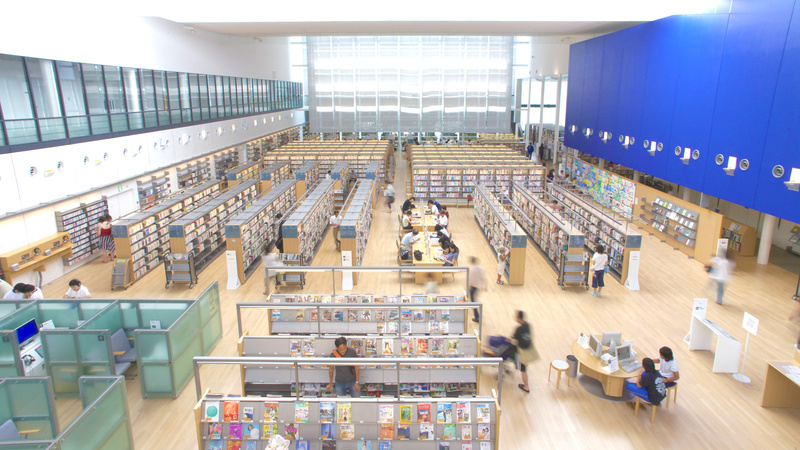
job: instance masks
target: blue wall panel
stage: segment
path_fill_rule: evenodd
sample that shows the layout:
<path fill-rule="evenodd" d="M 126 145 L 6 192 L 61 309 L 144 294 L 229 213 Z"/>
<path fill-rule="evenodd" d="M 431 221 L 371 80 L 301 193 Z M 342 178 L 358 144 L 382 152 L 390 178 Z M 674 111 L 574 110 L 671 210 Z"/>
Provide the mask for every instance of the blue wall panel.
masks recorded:
<path fill-rule="evenodd" d="M 593 134 L 588 138 L 583 138 L 587 141 L 588 147 L 588 151 L 594 154 L 598 149 L 597 145 L 599 141 L 597 123 L 597 118 L 600 108 L 601 95 L 600 90 L 600 82 L 602 69 L 603 51 L 603 39 L 594 39 L 586 41 L 584 76 L 583 82 L 584 86 L 583 99 L 584 103 L 582 109 L 581 122 L 593 130 Z"/>
<path fill-rule="evenodd" d="M 647 29 L 642 26 L 636 26 L 618 32 L 623 38 L 623 57 L 621 65 L 619 100 L 619 108 L 616 114 L 616 125 L 613 131 L 617 136 L 621 135 L 634 137 L 635 143 L 626 149 L 616 139 L 613 145 L 618 150 L 610 160 L 614 162 L 641 165 L 645 163 L 644 156 L 650 157 L 637 150 L 641 149 L 641 136 L 640 129 L 644 106 L 643 102 L 647 69 L 648 48 L 646 39 Z"/>
<path fill-rule="evenodd" d="M 567 111 L 565 119 L 566 128 L 564 141 L 567 146 L 577 149 L 582 142 L 579 140 L 581 137 L 579 132 L 573 133 L 570 132 L 570 127 L 574 125 L 580 130 L 582 126 L 581 121 L 583 98 L 582 96 L 584 87 L 583 78 L 585 71 L 583 70 L 585 58 L 585 42 L 582 42 L 570 45 L 570 56 L 568 70 L 569 78 L 567 94 Z"/>
<path fill-rule="evenodd" d="M 603 57 L 601 62 L 599 107 L 597 116 L 595 120 L 597 124 L 597 130 L 595 138 L 597 155 L 605 159 L 613 160 L 617 159 L 614 143 L 618 134 L 617 115 L 619 108 L 619 96 L 624 43 L 624 36 L 620 34 L 611 34 L 603 37 Z M 604 144 L 600 138 L 600 131 L 606 131 L 612 134 L 612 139 Z"/>
<path fill-rule="evenodd" d="M 753 207 L 770 113 L 791 15 L 790 9 L 783 14 L 730 14 L 718 84 L 709 148 L 710 154 L 706 164 L 706 174 L 702 192 L 735 202 L 746 207 Z M 750 167 L 746 172 L 737 168 L 734 176 L 727 175 L 722 169 L 727 163 L 730 156 L 749 160 Z M 718 154 L 724 155 L 725 163 L 721 166 L 715 164 L 714 157 Z"/>

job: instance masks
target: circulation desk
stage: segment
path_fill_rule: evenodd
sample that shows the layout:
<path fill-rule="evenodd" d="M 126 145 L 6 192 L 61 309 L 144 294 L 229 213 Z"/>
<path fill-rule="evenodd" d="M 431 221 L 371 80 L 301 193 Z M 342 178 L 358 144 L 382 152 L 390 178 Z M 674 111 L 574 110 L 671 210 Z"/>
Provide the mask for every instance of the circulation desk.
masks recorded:
<path fill-rule="evenodd" d="M 622 397 L 625 390 L 626 379 L 637 378 L 642 370 L 641 368 L 629 373 L 622 369 L 623 364 L 620 364 L 619 369 L 615 372 L 609 374 L 605 369 L 606 365 L 601 362 L 600 358 L 592 355 L 591 350 L 583 348 L 576 340 L 572 344 L 571 348 L 572 354 L 579 360 L 579 372 L 601 382 L 605 395 L 612 397 Z M 634 346 L 634 350 L 638 358 L 643 358 L 644 354 L 639 349 Z"/>

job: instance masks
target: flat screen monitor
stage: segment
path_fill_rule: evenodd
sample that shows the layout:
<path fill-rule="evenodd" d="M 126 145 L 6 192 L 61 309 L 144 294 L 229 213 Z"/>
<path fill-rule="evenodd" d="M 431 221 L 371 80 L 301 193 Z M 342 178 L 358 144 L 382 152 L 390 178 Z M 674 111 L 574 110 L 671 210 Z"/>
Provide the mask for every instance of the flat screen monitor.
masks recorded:
<path fill-rule="evenodd" d="M 604 332 L 602 335 L 602 344 L 609 347 L 612 341 L 618 346 L 622 341 L 622 332 Z"/>
<path fill-rule="evenodd" d="M 31 339 L 36 336 L 39 332 L 38 326 L 35 319 L 31 319 L 31 320 L 25 323 L 16 329 L 16 333 L 18 340 L 19 345 L 21 346 Z"/>
<path fill-rule="evenodd" d="M 635 358 L 635 352 L 633 351 L 632 344 L 624 344 L 616 347 L 616 357 L 619 363 L 622 364 L 629 362 Z"/>
<path fill-rule="evenodd" d="M 589 346 L 591 351 L 594 356 L 600 357 L 602 353 L 602 343 L 594 334 L 590 334 Z"/>

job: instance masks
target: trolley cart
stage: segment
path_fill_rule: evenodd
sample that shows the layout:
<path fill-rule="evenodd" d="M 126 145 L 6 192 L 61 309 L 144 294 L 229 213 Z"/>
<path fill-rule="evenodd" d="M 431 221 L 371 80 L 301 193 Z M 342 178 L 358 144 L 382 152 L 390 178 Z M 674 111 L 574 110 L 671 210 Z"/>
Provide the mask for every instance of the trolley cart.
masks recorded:
<path fill-rule="evenodd" d="M 195 261 L 193 251 L 188 253 L 166 253 L 163 258 L 164 262 L 166 280 L 165 289 L 170 287 L 170 283 L 188 283 L 191 289 L 198 280 L 197 273 L 195 267 Z"/>

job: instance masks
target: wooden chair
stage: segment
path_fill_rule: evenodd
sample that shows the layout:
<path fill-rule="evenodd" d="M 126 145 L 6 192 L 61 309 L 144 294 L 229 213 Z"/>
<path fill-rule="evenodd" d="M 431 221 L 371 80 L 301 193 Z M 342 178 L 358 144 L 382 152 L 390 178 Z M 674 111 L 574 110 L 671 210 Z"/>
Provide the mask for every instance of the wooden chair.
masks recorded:
<path fill-rule="evenodd" d="M 557 372 L 557 389 L 561 388 L 560 387 L 560 381 L 562 373 L 565 373 L 569 368 L 568 363 L 562 360 L 553 360 L 550 365 L 548 372 L 548 382 L 550 381 L 551 373 L 554 368 Z M 570 380 L 569 376 L 567 377 L 568 385 L 570 385 Z"/>
<path fill-rule="evenodd" d="M 636 398 L 635 411 L 635 416 L 638 416 L 638 412 L 640 404 L 645 404 L 650 406 L 652 410 L 651 415 L 650 422 L 653 424 L 656 413 L 657 406 L 649 402 L 644 400 L 637 396 Z"/>
<path fill-rule="evenodd" d="M 667 409 L 669 408 L 669 404 L 670 398 L 671 396 L 674 404 L 677 400 L 677 389 L 678 385 L 677 383 L 667 388 L 667 394 L 665 399 L 666 403 L 665 405 Z"/>
<path fill-rule="evenodd" d="M 446 272 L 442 275 L 449 275 L 452 277 L 452 281 L 455 282 L 455 272 Z M 453 262 L 453 265 L 451 266 L 458 266 L 458 257 L 460 256 L 460 252 L 459 251 L 456 255 L 456 257 Z"/>
<path fill-rule="evenodd" d="M 413 259 L 404 259 L 402 257 L 402 249 L 401 251 L 399 240 L 396 240 L 397 250 L 397 260 L 399 265 L 412 265 L 413 263 Z M 413 258 L 410 251 L 408 255 L 412 258 Z"/>

